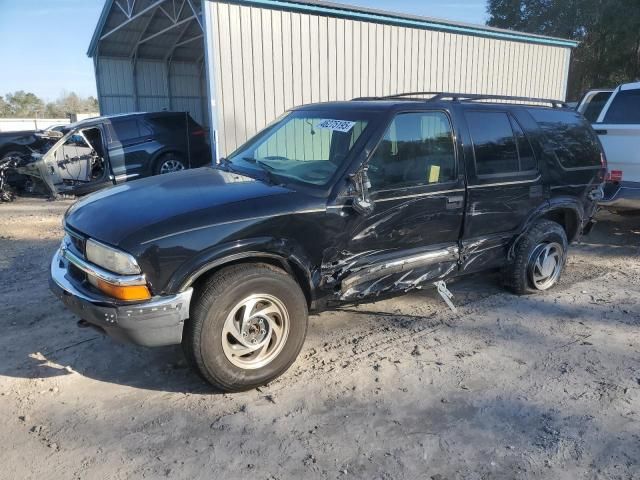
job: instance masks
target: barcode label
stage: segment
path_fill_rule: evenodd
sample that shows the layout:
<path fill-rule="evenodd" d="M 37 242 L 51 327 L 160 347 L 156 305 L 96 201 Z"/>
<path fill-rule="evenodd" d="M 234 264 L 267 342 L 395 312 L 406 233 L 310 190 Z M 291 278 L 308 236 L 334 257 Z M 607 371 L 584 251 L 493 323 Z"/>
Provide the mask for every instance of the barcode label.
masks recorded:
<path fill-rule="evenodd" d="M 346 133 L 350 131 L 355 126 L 355 122 L 339 120 L 325 119 L 316 124 L 317 128 L 326 129 Z"/>

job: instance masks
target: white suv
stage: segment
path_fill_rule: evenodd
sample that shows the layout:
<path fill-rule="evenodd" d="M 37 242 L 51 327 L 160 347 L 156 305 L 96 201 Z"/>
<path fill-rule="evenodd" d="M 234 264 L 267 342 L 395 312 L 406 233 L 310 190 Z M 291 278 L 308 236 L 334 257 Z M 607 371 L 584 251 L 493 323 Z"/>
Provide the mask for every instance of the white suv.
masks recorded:
<path fill-rule="evenodd" d="M 636 211 L 640 214 L 640 83 L 633 83 L 620 86 L 612 93 L 593 126 L 601 141 L 608 161 L 609 173 L 609 181 L 605 190 L 605 197 L 601 205 L 611 210 L 623 213 Z"/>

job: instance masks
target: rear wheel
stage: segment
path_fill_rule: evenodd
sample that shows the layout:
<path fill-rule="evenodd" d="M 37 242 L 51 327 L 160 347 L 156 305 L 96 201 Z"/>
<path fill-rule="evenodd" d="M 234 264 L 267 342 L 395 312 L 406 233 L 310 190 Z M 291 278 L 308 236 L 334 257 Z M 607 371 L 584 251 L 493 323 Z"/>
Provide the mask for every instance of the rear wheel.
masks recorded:
<path fill-rule="evenodd" d="M 517 294 L 524 294 L 535 293 L 548 290 L 555 286 L 559 280 L 566 264 L 568 245 L 566 233 L 563 227 L 555 222 L 547 220 L 538 220 L 525 234 L 516 247 L 514 262 L 508 266 L 505 272 L 505 284 Z"/>
<path fill-rule="evenodd" d="M 157 160 L 155 170 L 156 175 L 171 173 L 181 171 L 187 169 L 186 164 L 181 157 L 174 153 L 168 153 L 163 155 Z"/>
<path fill-rule="evenodd" d="M 183 348 L 188 359 L 206 381 L 222 391 L 243 391 L 265 384 L 283 374 L 296 359 L 302 347 L 306 335 L 308 314 L 306 300 L 299 286 L 286 272 L 267 264 L 248 264 L 228 267 L 220 271 L 205 284 L 193 301 L 190 318 L 185 328 L 183 339 Z"/>

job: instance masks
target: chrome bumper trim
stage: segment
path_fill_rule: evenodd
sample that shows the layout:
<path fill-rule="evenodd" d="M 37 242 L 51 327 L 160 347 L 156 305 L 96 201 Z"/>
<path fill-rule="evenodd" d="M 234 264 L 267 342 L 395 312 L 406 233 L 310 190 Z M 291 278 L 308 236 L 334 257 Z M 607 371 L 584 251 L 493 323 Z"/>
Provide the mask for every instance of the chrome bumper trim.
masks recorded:
<path fill-rule="evenodd" d="M 92 325 L 98 327 L 111 336 L 120 340 L 144 346 L 161 346 L 178 344 L 181 342 L 184 323 L 189 317 L 190 304 L 194 289 L 188 289 L 176 295 L 156 297 L 146 302 L 133 304 L 119 303 L 113 299 L 88 290 L 77 284 L 66 274 L 69 260 L 59 249 L 52 259 L 50 271 L 50 287 L 54 294 L 75 314 Z"/>
<path fill-rule="evenodd" d="M 640 210 L 640 182 L 623 182 L 613 194 L 603 199 L 598 202 L 599 205 L 606 208 L 626 210 Z"/>
<path fill-rule="evenodd" d="M 132 286 L 147 285 L 145 274 L 135 275 L 119 275 L 103 269 L 79 257 L 68 249 L 63 247 L 60 250 L 60 255 L 86 274 L 100 279 L 108 283 L 119 286 Z"/>

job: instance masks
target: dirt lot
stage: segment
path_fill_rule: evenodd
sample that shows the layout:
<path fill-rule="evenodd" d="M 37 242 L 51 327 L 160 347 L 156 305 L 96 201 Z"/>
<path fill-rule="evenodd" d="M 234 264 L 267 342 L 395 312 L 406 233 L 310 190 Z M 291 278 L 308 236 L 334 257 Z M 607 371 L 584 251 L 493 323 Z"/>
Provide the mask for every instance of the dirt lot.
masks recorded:
<path fill-rule="evenodd" d="M 24 200 L 0 206 L 0 352 L 1 478 L 240 478 L 273 479 L 307 478 L 422 479 L 640 479 L 640 220 L 604 215 L 591 238 L 574 249 L 560 288 L 541 296 L 518 298 L 502 291 L 497 275 L 470 278 L 450 285 L 460 312 L 452 314 L 432 291 L 416 292 L 404 297 L 312 316 L 308 340 L 299 360 L 285 376 L 265 388 L 238 395 L 214 395 L 185 365 L 179 347 L 151 350 L 118 344 L 87 329 L 76 328 L 76 321 L 47 290 L 48 262 L 61 237 L 60 218 L 70 203 Z"/>

